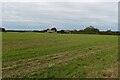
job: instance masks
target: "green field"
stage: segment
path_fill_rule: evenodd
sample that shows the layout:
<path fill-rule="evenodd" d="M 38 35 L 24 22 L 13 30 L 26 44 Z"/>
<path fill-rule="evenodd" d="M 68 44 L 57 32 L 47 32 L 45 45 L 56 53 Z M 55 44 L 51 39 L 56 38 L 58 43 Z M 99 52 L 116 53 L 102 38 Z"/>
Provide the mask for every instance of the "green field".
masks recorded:
<path fill-rule="evenodd" d="M 59 34 L 39 33 L 14 33 L 7 32 L 2 34 L 3 42 L 2 41 L 3 46 L 2 50 L 3 50 L 2 56 L 3 68 L 2 66 L 3 72 L 3 78 L 14 78 L 18 77 L 23 78 L 116 78 L 118 75 L 118 68 L 117 64 L 118 56 L 118 36 L 106 35 L 100 35 L 80 34 Z"/>

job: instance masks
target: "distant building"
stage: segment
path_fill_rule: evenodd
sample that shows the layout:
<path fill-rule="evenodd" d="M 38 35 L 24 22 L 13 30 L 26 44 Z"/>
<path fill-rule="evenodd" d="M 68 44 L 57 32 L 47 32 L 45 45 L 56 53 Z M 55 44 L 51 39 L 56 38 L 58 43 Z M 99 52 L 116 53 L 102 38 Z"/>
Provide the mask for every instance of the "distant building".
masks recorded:
<path fill-rule="evenodd" d="M 65 33 L 71 33 L 71 30 L 64 30 Z"/>
<path fill-rule="evenodd" d="M 47 29 L 47 31 L 45 32 L 52 33 L 57 33 L 57 29 L 55 28 L 50 28 L 52 29 Z"/>
<path fill-rule="evenodd" d="M 64 30 L 65 33 L 68 33 L 77 32 L 77 30 Z"/>

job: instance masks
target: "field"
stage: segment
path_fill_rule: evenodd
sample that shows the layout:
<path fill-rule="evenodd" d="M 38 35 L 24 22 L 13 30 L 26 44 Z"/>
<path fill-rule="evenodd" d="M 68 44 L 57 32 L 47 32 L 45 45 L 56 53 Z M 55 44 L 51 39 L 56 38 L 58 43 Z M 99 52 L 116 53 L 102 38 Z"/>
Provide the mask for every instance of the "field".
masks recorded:
<path fill-rule="evenodd" d="M 118 36 L 106 35 L 100 35 L 80 34 L 59 34 L 39 33 L 26 33 L 14 33 L 7 32 L 2 34 L 3 38 L 3 46 L 2 50 L 3 50 L 2 56 L 2 60 L 3 64 L 2 63 L 3 74 L 3 78 L 53 78 L 116 78 L 118 75 L 118 62 L 117 64 L 118 58 Z"/>

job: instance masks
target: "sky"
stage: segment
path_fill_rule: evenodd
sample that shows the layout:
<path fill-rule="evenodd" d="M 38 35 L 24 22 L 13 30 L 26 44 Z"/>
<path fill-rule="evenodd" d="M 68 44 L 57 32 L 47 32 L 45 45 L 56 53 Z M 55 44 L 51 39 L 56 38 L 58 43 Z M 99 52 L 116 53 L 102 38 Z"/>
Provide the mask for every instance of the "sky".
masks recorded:
<path fill-rule="evenodd" d="M 3 27 L 9 30 L 13 29 L 16 30 L 43 30 L 49 28 L 55 27 L 59 30 L 63 29 L 70 30 L 76 29 L 79 30 L 89 26 L 93 26 L 101 30 L 107 30 L 109 29 L 118 31 L 118 3 L 116 2 L 11 2 L 6 2 L 2 4 L 2 19 L 0 19 L 1 22 L 2 20 L 2 27 Z"/>
<path fill-rule="evenodd" d="M 0 0 L 0 1 L 5 2 L 119 2 L 119 0 Z"/>

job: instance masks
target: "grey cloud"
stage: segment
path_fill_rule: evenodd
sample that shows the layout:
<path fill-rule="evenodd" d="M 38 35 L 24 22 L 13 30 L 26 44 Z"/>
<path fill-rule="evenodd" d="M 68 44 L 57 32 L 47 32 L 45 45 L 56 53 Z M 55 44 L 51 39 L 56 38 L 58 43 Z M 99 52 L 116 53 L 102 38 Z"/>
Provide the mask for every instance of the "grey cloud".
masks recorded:
<path fill-rule="evenodd" d="M 33 26 L 36 25 L 54 26 L 65 26 L 61 28 L 69 27 L 67 29 L 71 28 L 68 26 L 80 26 L 80 30 L 81 28 L 81 26 L 92 25 L 94 25 L 101 28 L 102 29 L 106 28 L 110 29 L 112 25 L 112 29 L 116 30 L 117 28 L 117 16 L 118 18 L 117 9 L 117 3 L 113 2 L 105 2 L 101 3 L 95 2 L 84 3 L 76 2 L 51 2 L 31 3 L 27 2 L 29 3 L 4 3 L 3 8 L 3 19 L 4 25 L 6 22 L 14 22 L 18 23 L 20 22 L 24 23 L 21 25 L 28 24 Z M 110 26 L 105 26 L 108 25 Z M 102 28 L 100 27 L 103 26 Z M 12 24 L 14 23 L 10 23 Z"/>

